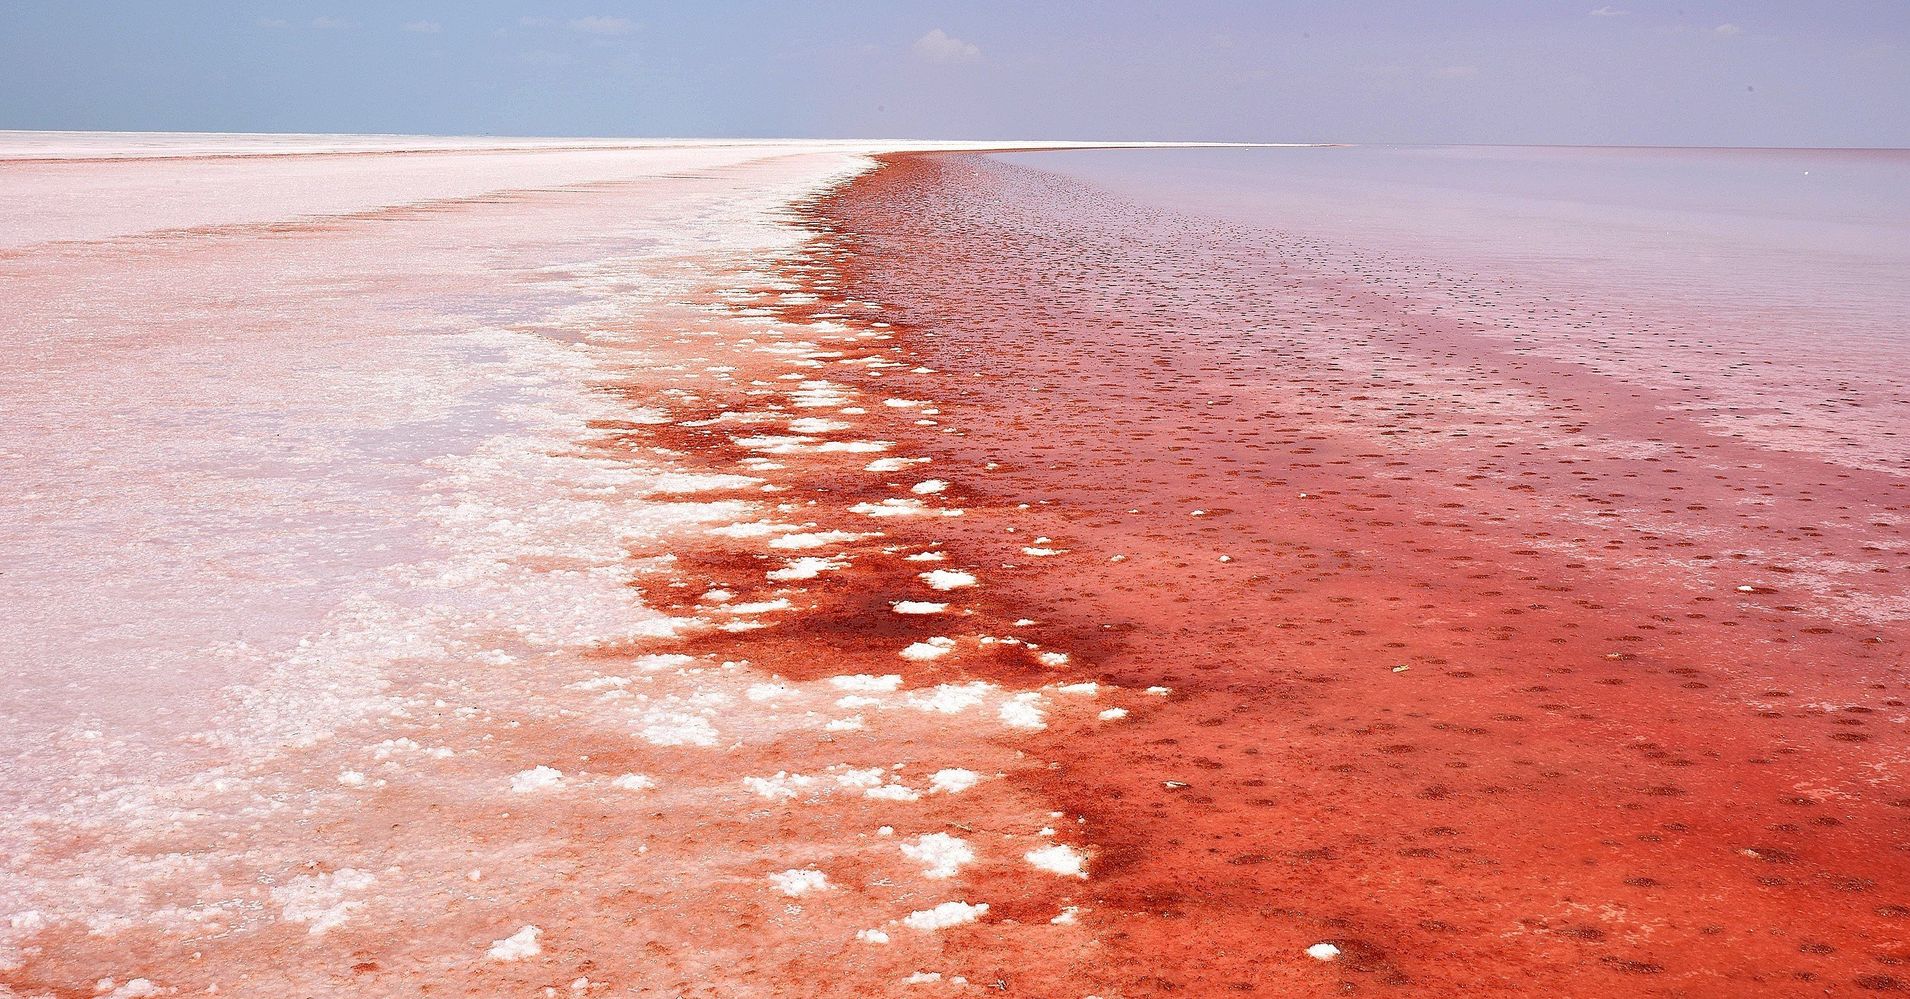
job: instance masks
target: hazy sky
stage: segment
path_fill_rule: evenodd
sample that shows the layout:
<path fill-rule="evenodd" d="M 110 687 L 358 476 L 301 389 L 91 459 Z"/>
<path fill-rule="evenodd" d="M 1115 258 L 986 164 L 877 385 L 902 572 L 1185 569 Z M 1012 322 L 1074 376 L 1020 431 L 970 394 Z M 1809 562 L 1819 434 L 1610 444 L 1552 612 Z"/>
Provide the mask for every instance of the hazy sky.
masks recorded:
<path fill-rule="evenodd" d="M 1638 0 L 1211 2 L 682 2 L 479 0 L 152 2 L 148 0 L 5 0 L 0 3 L 0 128 L 479 133 L 526 135 L 871 136 L 1910 146 L 1910 0 L 1655 3 Z"/>

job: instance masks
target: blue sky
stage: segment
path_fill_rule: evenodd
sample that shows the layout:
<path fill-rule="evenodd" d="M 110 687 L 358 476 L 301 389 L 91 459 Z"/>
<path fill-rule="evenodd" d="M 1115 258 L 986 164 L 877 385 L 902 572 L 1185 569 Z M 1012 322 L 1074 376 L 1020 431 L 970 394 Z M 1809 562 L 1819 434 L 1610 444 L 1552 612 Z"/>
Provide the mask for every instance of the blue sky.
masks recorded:
<path fill-rule="evenodd" d="M 1810 2 L 1320 2 L 792 2 L 350 2 L 137 2 L 126 0 L 8 0 L 0 6 L 0 128 L 418 132 L 435 134 L 1238 139 L 1276 141 L 1510 142 L 1738 145 L 1910 145 L 1910 0 Z"/>

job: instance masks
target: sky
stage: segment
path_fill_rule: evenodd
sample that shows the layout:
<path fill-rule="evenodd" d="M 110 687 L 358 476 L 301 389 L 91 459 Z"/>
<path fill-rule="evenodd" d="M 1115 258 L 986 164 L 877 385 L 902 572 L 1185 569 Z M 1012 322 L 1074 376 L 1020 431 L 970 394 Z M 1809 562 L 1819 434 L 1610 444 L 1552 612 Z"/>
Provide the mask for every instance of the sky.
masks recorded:
<path fill-rule="evenodd" d="M 147 0 L 5 0 L 0 3 L 0 128 L 609 136 L 1027 138 L 1910 147 L 1910 0 L 1690 2 L 1351 0 L 906 2 L 679 2 L 483 0 L 289 0 L 158 2 Z"/>

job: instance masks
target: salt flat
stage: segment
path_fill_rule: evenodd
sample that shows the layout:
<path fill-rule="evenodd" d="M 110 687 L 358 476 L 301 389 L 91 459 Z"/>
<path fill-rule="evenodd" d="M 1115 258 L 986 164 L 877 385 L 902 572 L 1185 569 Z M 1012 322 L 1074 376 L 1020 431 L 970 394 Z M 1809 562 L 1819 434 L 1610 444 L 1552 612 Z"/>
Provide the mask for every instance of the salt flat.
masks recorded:
<path fill-rule="evenodd" d="M 0 590 L 10 675 L 0 743 L 9 793 L 0 804 L 0 983 L 18 993 L 410 994 L 422 986 L 481 995 L 545 985 L 710 994 L 825 986 L 852 995 L 917 974 L 975 974 L 939 938 L 995 909 L 1040 929 L 986 926 L 985 960 L 1061 964 L 1085 941 L 1051 893 L 1084 853 L 1037 852 L 1073 832 L 1002 776 L 1026 766 L 1013 738 L 1119 698 L 982 682 L 919 664 L 962 648 L 1036 654 L 1001 607 L 949 607 L 987 576 L 974 566 L 915 574 L 960 500 L 882 465 L 937 428 L 932 398 L 887 405 L 832 372 L 878 377 L 898 363 L 876 306 L 829 300 L 818 235 L 795 210 L 899 149 L 999 147 L 1003 144 L 530 141 L 6 134 L 0 147 L 0 280 L 9 303 L 0 371 Z M 820 606 L 881 599 L 884 624 L 843 647 L 799 623 Z M 886 610 L 931 596 L 960 620 Z M 944 876 L 976 856 L 996 872 L 952 885 Z"/>

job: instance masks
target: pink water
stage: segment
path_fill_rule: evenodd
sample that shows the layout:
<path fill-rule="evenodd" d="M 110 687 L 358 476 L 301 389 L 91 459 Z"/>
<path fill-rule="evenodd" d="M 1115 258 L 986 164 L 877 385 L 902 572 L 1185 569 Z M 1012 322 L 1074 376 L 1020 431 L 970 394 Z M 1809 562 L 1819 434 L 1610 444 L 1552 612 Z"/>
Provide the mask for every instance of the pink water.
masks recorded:
<path fill-rule="evenodd" d="M 1114 730 L 1046 745 L 1059 766 L 1040 789 L 1087 819 L 1101 865 L 1079 905 L 1107 952 L 1081 974 L 1095 993 L 1664 996 L 1808 995 L 1905 989 L 1910 891 L 1905 795 L 1910 485 L 1900 435 L 1910 419 L 1902 298 L 1904 154 L 1324 149 L 902 159 L 831 204 L 830 220 L 852 250 L 850 292 L 885 303 L 929 367 L 968 373 L 965 434 L 935 450 L 937 468 L 987 468 L 991 493 L 1047 505 L 971 513 L 960 540 L 1015 566 L 1014 588 L 1105 683 L 1173 689 L 1169 702 Z M 1006 530 L 1050 535 L 1073 554 L 1022 563 Z M 1329 962 L 1304 956 L 1317 941 L 1339 949 Z"/>

